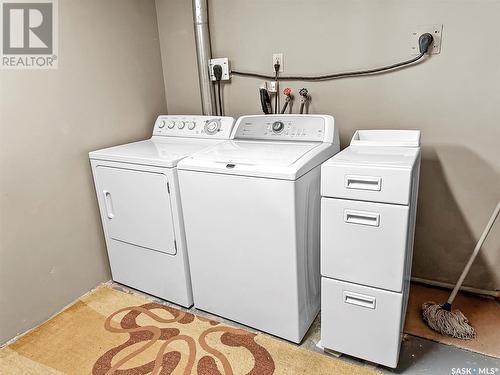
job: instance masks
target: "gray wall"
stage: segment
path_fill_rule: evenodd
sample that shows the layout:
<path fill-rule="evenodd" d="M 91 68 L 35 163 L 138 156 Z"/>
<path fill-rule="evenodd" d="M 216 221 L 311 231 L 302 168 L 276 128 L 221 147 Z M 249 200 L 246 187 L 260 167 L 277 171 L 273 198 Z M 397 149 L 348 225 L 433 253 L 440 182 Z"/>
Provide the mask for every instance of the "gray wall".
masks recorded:
<path fill-rule="evenodd" d="M 91 150 L 148 137 L 157 114 L 166 112 L 165 99 L 154 1 L 150 0 L 88 0 L 84 1 L 59 1 L 59 69 L 52 71 L 0 71 L 0 343 L 41 322 L 100 282 L 109 280 L 110 275 L 87 153 Z"/>
<path fill-rule="evenodd" d="M 284 52 L 285 74 L 315 74 L 373 67 L 409 58 L 409 35 L 416 25 L 444 24 L 442 52 L 421 65 L 385 75 L 317 83 L 289 83 L 296 93 L 303 86 L 309 88 L 312 98 L 309 113 L 326 113 L 336 116 L 343 147 L 347 145 L 355 129 L 383 128 L 422 129 L 423 158 L 413 272 L 414 276 L 454 283 L 500 196 L 500 91 L 497 86 L 500 81 L 500 46 L 498 42 L 500 1 L 450 0 L 397 1 L 283 0 L 276 1 L 212 0 L 209 4 L 214 57 L 230 57 L 234 69 L 272 73 L 272 52 Z M 169 113 L 201 113 L 195 59 L 191 1 L 156 0 Z M 492 290 L 500 287 L 500 225 L 496 224 L 466 282 L 470 286 Z M 255 79 L 235 77 L 224 88 L 226 114 L 235 116 L 260 112 L 257 89 L 262 82 Z"/>

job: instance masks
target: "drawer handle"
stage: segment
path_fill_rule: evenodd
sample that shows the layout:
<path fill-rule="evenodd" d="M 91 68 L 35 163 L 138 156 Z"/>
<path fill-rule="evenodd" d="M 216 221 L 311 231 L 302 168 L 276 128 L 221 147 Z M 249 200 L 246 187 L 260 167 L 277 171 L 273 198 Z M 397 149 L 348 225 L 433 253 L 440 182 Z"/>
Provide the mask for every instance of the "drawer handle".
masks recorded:
<path fill-rule="evenodd" d="M 344 210 L 344 219 L 345 223 L 354 224 L 365 225 L 379 227 L 380 223 L 380 214 L 371 212 L 351 210 Z"/>
<path fill-rule="evenodd" d="M 381 187 L 382 177 L 365 176 L 351 175 L 345 175 L 345 188 L 350 189 L 362 190 L 381 191 Z"/>
<path fill-rule="evenodd" d="M 346 291 L 344 291 L 343 294 L 344 299 L 344 303 L 346 303 L 354 305 L 372 309 L 375 309 L 376 305 L 376 298 L 372 296 L 365 295 Z"/>

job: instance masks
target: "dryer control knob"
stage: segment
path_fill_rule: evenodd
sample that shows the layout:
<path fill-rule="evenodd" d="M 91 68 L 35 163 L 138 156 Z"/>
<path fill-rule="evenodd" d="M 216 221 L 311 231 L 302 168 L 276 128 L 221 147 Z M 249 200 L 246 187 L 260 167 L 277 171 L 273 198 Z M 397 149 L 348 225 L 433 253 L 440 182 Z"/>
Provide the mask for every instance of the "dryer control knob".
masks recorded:
<path fill-rule="evenodd" d="M 272 124 L 272 129 L 274 133 L 281 133 L 283 131 L 284 127 L 284 123 L 280 121 L 277 121 Z"/>
<path fill-rule="evenodd" d="M 183 129 L 185 126 L 185 122 L 183 121 L 179 121 L 177 124 L 177 128 L 179 129 Z"/>
<path fill-rule="evenodd" d="M 170 129 L 174 128 L 175 124 L 175 123 L 174 121 L 170 121 L 168 124 L 168 128 Z"/>
<path fill-rule="evenodd" d="M 219 130 L 221 125 L 220 120 L 221 119 L 212 119 L 207 121 L 204 128 L 205 132 L 206 133 L 210 135 L 217 133 Z"/>

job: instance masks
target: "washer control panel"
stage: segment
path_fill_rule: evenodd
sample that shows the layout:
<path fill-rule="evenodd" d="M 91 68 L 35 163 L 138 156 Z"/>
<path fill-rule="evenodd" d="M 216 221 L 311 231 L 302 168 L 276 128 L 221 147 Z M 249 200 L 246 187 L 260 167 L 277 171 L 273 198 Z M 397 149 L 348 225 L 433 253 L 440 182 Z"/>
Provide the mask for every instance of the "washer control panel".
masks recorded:
<path fill-rule="evenodd" d="M 153 136 L 187 137 L 196 138 L 229 139 L 234 123 L 234 118 L 230 117 L 202 116 L 172 115 L 161 115 L 156 120 L 153 132 Z"/>
<path fill-rule="evenodd" d="M 257 116 L 241 116 L 237 122 L 234 134 L 235 139 L 277 140 L 286 141 L 306 141 L 329 142 L 326 138 L 329 133 L 333 131 L 334 123 L 333 117 L 324 115 L 270 115 L 266 116 L 259 115 Z"/>

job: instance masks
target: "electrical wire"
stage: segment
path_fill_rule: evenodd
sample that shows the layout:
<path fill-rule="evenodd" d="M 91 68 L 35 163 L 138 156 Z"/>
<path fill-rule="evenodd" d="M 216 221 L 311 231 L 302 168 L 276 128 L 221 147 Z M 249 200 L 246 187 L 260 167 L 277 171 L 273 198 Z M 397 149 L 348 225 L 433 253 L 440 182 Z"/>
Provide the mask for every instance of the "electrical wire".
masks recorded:
<path fill-rule="evenodd" d="M 218 102 L 218 98 L 216 87 L 215 81 L 214 83 L 215 100 L 215 115 L 218 116 L 219 116 L 219 112 L 218 107 L 219 109 Z"/>
<path fill-rule="evenodd" d="M 225 116 L 225 112 L 224 97 L 224 86 L 222 82 L 221 83 L 220 101 L 221 116 Z"/>
<path fill-rule="evenodd" d="M 329 80 L 350 77 L 369 75 L 397 69 L 417 62 L 425 56 L 425 51 L 412 59 L 390 65 L 377 68 L 357 71 L 311 76 L 280 76 L 279 79 L 283 81 L 316 81 Z M 277 77 L 265 74 L 232 70 L 231 73 L 235 75 L 246 77 L 250 77 L 269 80 L 273 80 Z"/>
<path fill-rule="evenodd" d="M 277 114 L 279 113 L 279 99 L 280 95 L 279 84 L 278 72 L 276 72 L 275 77 L 275 86 L 276 90 L 275 99 L 275 106 L 274 113 Z"/>
<path fill-rule="evenodd" d="M 276 95 L 275 98 L 275 106 L 274 113 L 277 114 L 279 113 L 280 102 L 280 98 L 279 79 L 279 73 L 280 65 L 279 61 L 276 61 L 274 65 L 275 77 L 274 76 L 275 82 Z"/>
<path fill-rule="evenodd" d="M 217 88 L 218 96 L 217 98 L 218 102 L 218 106 L 219 114 L 217 115 L 223 116 L 222 100 L 221 93 L 221 85 L 220 80 L 217 80 Z"/>

